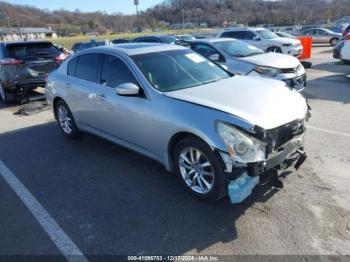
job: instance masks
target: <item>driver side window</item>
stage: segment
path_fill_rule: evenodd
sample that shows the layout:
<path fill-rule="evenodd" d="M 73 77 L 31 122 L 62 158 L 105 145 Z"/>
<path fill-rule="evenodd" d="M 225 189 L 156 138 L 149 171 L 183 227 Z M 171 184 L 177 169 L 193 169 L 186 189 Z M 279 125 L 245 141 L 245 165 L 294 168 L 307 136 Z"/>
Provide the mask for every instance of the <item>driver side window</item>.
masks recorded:
<path fill-rule="evenodd" d="M 102 84 L 109 87 L 114 88 L 119 85 L 127 83 L 132 83 L 138 85 L 137 81 L 127 66 L 123 61 L 116 57 L 111 55 L 103 55 L 103 59 L 101 69 L 101 84 Z"/>

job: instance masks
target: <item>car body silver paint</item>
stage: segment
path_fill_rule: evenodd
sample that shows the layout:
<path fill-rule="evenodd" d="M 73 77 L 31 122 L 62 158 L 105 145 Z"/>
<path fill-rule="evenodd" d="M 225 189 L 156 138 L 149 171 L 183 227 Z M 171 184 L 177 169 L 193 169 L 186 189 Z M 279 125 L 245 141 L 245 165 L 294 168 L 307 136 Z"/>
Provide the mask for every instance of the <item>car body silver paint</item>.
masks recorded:
<path fill-rule="evenodd" d="M 211 148 L 224 152 L 228 150 L 216 132 L 216 121 L 226 122 L 245 130 L 251 130 L 255 125 L 259 125 L 263 128 L 272 128 L 276 125 L 282 125 L 294 120 L 305 117 L 307 110 L 305 101 L 300 94 L 285 86 L 283 82 L 271 80 L 257 80 L 252 77 L 234 77 L 216 82 L 203 87 L 192 88 L 167 93 L 163 93 L 153 88 L 130 58 L 128 52 L 129 51 L 119 47 L 98 47 L 83 51 L 77 55 L 88 53 L 105 53 L 114 55 L 122 59 L 128 66 L 145 92 L 147 97 L 130 97 L 118 96 L 114 89 L 73 77 L 67 76 L 67 65 L 74 55 L 62 64 L 60 68 L 49 75 L 46 91 L 46 97 L 51 106 L 55 98 L 59 97 L 67 103 L 71 110 L 79 129 L 90 132 L 153 158 L 163 164 L 167 169 L 171 171 L 171 157 L 168 153 L 169 142 L 177 134 L 187 132 L 202 138 Z M 184 48 L 171 45 L 162 45 L 162 50 L 176 50 Z M 148 52 L 158 52 L 158 46 L 147 44 Z M 104 94 L 107 99 L 98 99 L 99 94 Z M 185 98 L 188 93 L 194 92 L 194 96 Z M 132 51 L 133 55 L 137 53 L 136 47 Z M 210 96 L 216 96 L 212 101 Z M 285 113 L 285 117 L 280 115 Z M 144 48 L 141 53 L 145 52 Z"/>

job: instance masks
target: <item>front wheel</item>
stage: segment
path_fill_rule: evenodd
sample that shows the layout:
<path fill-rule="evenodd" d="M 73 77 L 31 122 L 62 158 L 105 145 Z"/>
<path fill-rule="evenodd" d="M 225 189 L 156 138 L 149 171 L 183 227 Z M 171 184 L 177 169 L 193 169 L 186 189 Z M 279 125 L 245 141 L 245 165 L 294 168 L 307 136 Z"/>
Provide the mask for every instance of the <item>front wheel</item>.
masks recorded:
<path fill-rule="evenodd" d="M 79 130 L 76 125 L 75 121 L 71 112 L 67 104 L 62 100 L 61 100 L 59 101 L 58 101 L 55 107 L 55 113 L 57 120 L 59 126 L 64 135 L 70 138 L 76 138 L 80 137 L 81 134 Z"/>
<path fill-rule="evenodd" d="M 224 174 L 223 165 L 218 156 L 205 142 L 195 137 L 187 137 L 179 142 L 175 148 L 173 158 L 175 171 L 186 190 L 198 199 L 210 202 L 218 200 L 225 196 L 227 192 L 227 185 Z"/>
<path fill-rule="evenodd" d="M 336 38 L 333 38 L 333 40 L 332 38 L 330 42 L 331 46 L 336 46 L 339 40 Z"/>

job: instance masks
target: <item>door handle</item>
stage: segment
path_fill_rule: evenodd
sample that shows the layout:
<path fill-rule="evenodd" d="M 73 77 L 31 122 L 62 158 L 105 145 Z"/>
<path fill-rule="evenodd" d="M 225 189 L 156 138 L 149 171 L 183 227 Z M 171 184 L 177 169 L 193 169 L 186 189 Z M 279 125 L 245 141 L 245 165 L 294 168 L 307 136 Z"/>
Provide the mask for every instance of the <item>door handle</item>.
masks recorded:
<path fill-rule="evenodd" d="M 91 93 L 88 95 L 89 99 L 92 99 L 90 100 L 97 98 L 97 94 L 93 93 Z"/>

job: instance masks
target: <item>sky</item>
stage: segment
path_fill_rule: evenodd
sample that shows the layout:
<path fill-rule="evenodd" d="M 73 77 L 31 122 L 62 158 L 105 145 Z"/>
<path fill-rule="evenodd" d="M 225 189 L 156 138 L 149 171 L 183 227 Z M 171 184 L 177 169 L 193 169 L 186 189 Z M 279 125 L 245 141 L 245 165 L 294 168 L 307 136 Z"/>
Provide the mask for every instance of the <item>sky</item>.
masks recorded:
<path fill-rule="evenodd" d="M 127 14 L 131 14 L 135 13 L 134 0 L 73 0 L 7 0 L 6 2 L 13 4 L 31 5 L 42 9 L 46 8 L 50 10 L 56 10 L 62 8 L 69 10 L 73 10 L 78 9 L 85 12 L 94 11 L 106 11 L 107 13 L 120 12 Z M 144 10 L 157 4 L 163 1 L 161 0 L 139 0 L 140 3 L 139 8 L 140 10 Z"/>

